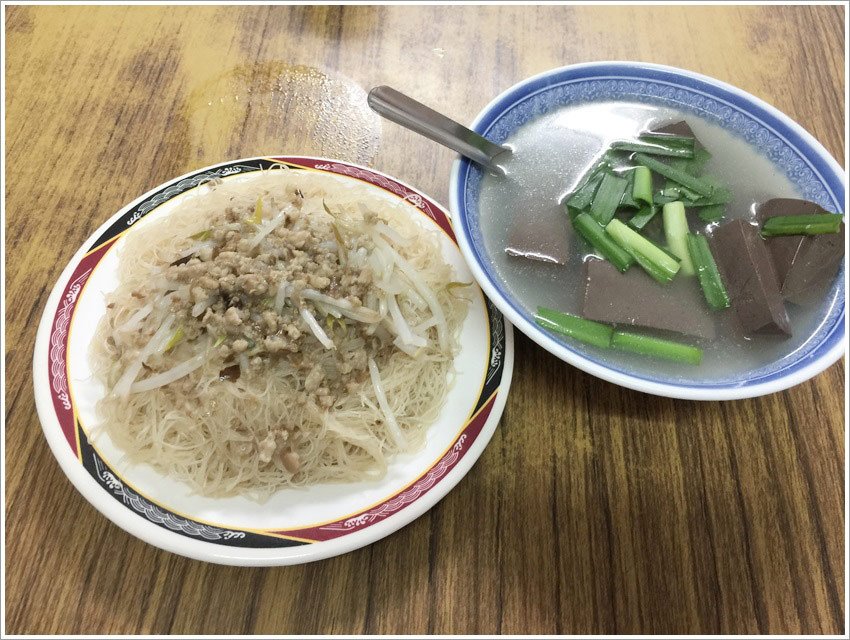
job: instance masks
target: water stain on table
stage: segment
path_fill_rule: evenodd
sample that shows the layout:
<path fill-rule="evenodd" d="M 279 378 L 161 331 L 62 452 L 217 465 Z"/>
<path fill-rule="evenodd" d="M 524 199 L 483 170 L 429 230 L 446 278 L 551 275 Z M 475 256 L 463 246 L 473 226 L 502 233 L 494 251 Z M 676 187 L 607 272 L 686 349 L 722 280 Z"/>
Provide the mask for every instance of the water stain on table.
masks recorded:
<path fill-rule="evenodd" d="M 183 118 L 188 129 L 186 139 L 188 161 L 195 166 L 234 158 L 258 155 L 287 154 L 319 155 L 363 164 L 372 161 L 378 149 L 381 129 L 379 117 L 368 108 L 366 91 L 348 78 L 308 66 L 274 61 L 235 67 L 213 78 L 192 91 L 186 103 Z"/>

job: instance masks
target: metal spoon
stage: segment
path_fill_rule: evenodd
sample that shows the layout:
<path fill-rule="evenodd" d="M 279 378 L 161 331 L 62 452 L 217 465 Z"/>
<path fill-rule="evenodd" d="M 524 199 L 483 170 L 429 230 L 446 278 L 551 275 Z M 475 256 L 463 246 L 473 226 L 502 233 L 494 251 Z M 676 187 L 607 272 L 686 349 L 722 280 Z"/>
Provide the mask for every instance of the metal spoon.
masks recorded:
<path fill-rule="evenodd" d="M 387 119 L 443 145 L 457 152 L 484 167 L 499 174 L 503 174 L 505 170 L 495 161 L 501 154 L 510 153 L 510 149 L 496 144 L 460 124 L 388 86 L 379 86 L 371 89 L 367 99 L 369 106 L 376 112 Z"/>

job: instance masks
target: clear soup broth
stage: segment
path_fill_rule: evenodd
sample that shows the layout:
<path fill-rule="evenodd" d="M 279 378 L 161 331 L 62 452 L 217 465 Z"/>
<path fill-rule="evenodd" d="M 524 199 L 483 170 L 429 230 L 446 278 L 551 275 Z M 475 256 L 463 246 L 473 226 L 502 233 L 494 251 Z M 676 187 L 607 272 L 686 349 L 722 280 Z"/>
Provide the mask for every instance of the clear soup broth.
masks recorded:
<path fill-rule="evenodd" d="M 513 298 L 531 317 L 540 305 L 581 316 L 583 285 L 582 262 L 594 255 L 591 248 L 575 234 L 560 202 L 579 182 L 582 176 L 615 140 L 634 138 L 640 133 L 673 121 L 685 120 L 712 156 L 703 173 L 715 176 L 733 191 L 733 201 L 727 206 L 724 222 L 737 218 L 753 218 L 753 204 L 777 197 L 802 198 L 801 193 L 775 166 L 744 141 L 704 119 L 673 109 L 634 103 L 614 102 L 569 106 L 533 119 L 513 133 L 505 142 L 514 152 L 504 164 L 505 176 L 484 175 L 480 192 L 481 230 L 485 247 L 500 280 Z M 695 344 L 703 349 L 703 361 L 698 367 L 588 346 L 565 337 L 556 336 L 575 350 L 609 366 L 653 378 L 681 382 L 718 382 L 738 379 L 799 349 L 814 333 L 832 306 L 826 288 L 820 301 L 804 306 L 785 303 L 794 335 L 790 338 L 768 335 L 744 336 L 730 308 L 718 313 L 705 306 L 705 312 L 713 316 L 718 336 L 710 340 L 639 328 L 635 330 Z M 506 254 L 516 224 L 542 224 L 562 231 L 568 254 L 567 264 L 559 265 Z M 687 215 L 691 231 L 705 231 L 710 227 L 691 214 Z M 699 288 L 698 281 L 693 277 L 693 286 Z M 650 223 L 660 228 L 660 220 Z"/>

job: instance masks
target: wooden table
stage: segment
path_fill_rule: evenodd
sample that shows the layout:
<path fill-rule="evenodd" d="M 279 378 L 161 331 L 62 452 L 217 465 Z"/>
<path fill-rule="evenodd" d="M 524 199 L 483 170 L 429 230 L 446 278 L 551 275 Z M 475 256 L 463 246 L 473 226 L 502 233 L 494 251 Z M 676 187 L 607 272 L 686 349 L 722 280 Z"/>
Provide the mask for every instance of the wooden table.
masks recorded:
<path fill-rule="evenodd" d="M 365 107 L 365 89 L 386 82 L 467 122 L 498 92 L 532 74 L 561 65 L 592 60 L 642 60 L 681 66 L 730 82 L 777 106 L 808 129 L 837 158 L 844 158 L 844 11 L 838 7 L 241 7 L 7 7 L 6 306 L 6 631 L 17 633 L 718 633 L 841 633 L 844 628 L 844 362 L 795 389 L 756 400 L 720 403 L 672 401 L 621 389 L 561 363 L 518 333 L 514 382 L 504 417 L 490 445 L 469 475 L 435 508 L 405 528 L 368 548 L 307 566 L 268 569 L 230 568 L 188 560 L 141 543 L 102 517 L 71 487 L 48 450 L 34 410 L 31 369 L 34 334 L 50 288 L 81 241 L 126 201 L 173 176 L 226 158 L 287 151 L 328 155 L 370 164 L 445 200 L 452 153 L 376 118 Z"/>

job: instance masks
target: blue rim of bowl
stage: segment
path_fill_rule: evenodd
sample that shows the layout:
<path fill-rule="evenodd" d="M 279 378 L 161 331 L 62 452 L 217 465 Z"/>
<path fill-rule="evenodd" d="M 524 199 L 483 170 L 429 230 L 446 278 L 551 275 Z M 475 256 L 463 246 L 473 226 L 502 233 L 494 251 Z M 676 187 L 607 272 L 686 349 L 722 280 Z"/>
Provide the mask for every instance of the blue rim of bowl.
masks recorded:
<path fill-rule="evenodd" d="M 465 193 L 473 163 L 462 157 L 455 161 L 451 175 L 450 202 L 459 243 L 480 285 L 500 309 L 525 334 L 553 354 L 587 372 L 620 385 L 658 395 L 687 399 L 716 400 L 754 397 L 788 388 L 814 376 L 839 359 L 845 348 L 845 303 L 842 289 L 830 317 L 831 327 L 819 331 L 823 339 L 799 358 L 755 378 L 714 383 L 682 383 L 639 375 L 629 370 L 619 369 L 574 350 L 564 342 L 553 338 L 534 324 L 532 317 L 513 301 L 511 296 L 486 266 L 487 262 L 471 239 Z M 498 96 L 480 112 L 470 127 L 485 137 L 507 112 L 538 94 L 559 86 L 588 80 L 649 81 L 681 88 L 693 93 L 698 93 L 722 103 L 753 120 L 782 140 L 811 171 L 835 204 L 844 208 L 846 189 L 843 170 L 821 144 L 799 125 L 774 107 L 742 90 L 707 76 L 674 67 L 645 63 L 617 62 L 597 62 L 572 65 L 544 72 L 514 85 Z M 836 286 L 843 285 L 844 269 Z"/>

